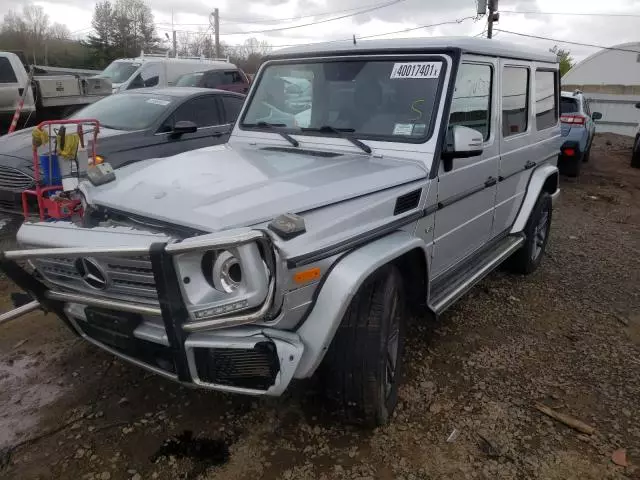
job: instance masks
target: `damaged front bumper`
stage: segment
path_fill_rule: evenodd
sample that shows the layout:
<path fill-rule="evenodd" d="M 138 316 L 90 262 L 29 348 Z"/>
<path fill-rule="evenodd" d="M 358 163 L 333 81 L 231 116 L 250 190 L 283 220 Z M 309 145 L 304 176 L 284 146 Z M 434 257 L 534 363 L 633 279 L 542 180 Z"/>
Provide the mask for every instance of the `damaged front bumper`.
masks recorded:
<path fill-rule="evenodd" d="M 267 295 L 263 304 L 248 313 L 231 314 L 196 322 L 190 316 L 181 293 L 180 282 L 174 262 L 174 255 L 189 249 L 203 247 L 194 241 L 191 246 L 165 241 L 155 241 L 149 244 L 124 248 L 102 246 L 90 247 L 38 248 L 0 253 L 0 269 L 20 287 L 38 301 L 43 310 L 54 313 L 76 333 L 97 346 L 129 362 L 172 380 L 208 389 L 245 394 L 279 396 L 288 387 L 304 354 L 304 343 L 297 333 L 260 326 L 262 318 L 273 308 L 275 275 L 271 276 Z M 30 273 L 20 264 L 25 261 L 52 258 L 110 258 L 116 255 L 121 258 L 149 257 L 158 302 L 140 301 L 130 298 L 111 298 L 92 292 L 86 293 L 54 286 L 37 271 Z M 214 240 L 207 240 L 207 248 L 220 248 L 262 236 L 262 232 L 253 231 L 250 235 L 221 236 Z"/>

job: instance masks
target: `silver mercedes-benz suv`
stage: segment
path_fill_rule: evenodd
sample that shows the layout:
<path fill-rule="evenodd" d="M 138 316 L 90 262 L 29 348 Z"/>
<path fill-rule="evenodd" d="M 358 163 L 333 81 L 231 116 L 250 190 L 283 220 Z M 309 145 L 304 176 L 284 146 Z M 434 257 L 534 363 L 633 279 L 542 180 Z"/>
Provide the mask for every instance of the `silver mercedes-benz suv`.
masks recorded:
<path fill-rule="evenodd" d="M 114 181 L 85 181 L 80 187 L 85 212 L 73 222 L 24 223 L 17 236 L 24 249 L 2 253 L 1 269 L 49 311 L 54 312 L 74 331 L 101 348 L 166 378 L 214 390 L 259 395 L 281 395 L 292 381 L 320 374 L 329 398 L 336 400 L 349 418 L 375 424 L 387 423 L 396 404 L 408 309 L 436 317 L 503 261 L 515 272 L 530 273 L 539 265 L 549 236 L 554 201 L 559 194 L 557 161 L 560 143 L 558 64 L 554 55 L 496 41 L 466 38 L 432 38 L 320 44 L 277 51 L 260 68 L 228 144 L 200 149 L 164 159 L 142 161 L 115 171 Z M 293 77 L 307 81 L 306 110 L 290 109 L 295 92 L 284 90 Z"/>

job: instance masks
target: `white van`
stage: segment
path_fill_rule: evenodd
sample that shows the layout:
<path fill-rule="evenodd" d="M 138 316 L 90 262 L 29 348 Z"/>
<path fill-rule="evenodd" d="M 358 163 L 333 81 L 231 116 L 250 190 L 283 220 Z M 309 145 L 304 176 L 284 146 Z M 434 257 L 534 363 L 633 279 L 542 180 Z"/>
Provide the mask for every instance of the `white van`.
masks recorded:
<path fill-rule="evenodd" d="M 142 52 L 139 58 L 126 58 L 114 60 L 99 76 L 108 78 L 112 81 L 113 93 L 130 89 L 156 86 L 161 87 L 173 86 L 179 77 L 185 74 L 210 70 L 218 67 L 222 69 L 235 69 L 236 66 L 228 62 L 228 59 L 223 59 L 196 57 L 170 58 L 165 55 L 146 54 Z"/>

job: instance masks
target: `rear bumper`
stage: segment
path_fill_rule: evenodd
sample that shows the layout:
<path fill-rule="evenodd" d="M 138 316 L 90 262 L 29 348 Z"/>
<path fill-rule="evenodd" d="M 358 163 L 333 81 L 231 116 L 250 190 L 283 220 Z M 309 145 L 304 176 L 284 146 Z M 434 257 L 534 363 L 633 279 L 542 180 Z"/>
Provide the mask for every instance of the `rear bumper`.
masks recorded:
<path fill-rule="evenodd" d="M 583 151 L 578 141 L 570 140 L 565 140 L 561 147 L 560 152 L 558 159 L 558 164 L 559 168 L 564 164 L 571 162 L 578 161 L 582 158 Z M 569 155 L 564 152 L 573 151 L 573 155 Z"/>

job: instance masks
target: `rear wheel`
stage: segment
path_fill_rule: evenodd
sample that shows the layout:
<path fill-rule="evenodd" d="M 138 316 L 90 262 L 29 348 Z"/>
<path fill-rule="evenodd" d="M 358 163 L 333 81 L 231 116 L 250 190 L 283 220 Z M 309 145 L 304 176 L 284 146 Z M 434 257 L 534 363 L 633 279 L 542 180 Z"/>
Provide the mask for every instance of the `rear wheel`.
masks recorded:
<path fill-rule="evenodd" d="M 538 267 L 544 254 L 548 240 L 550 232 L 552 216 L 552 203 L 550 195 L 546 192 L 542 192 L 538 198 L 523 232 L 526 239 L 524 244 L 508 261 L 509 270 L 515 273 L 526 274 L 533 273 Z"/>
<path fill-rule="evenodd" d="M 387 424 L 397 403 L 399 382 L 402 370 L 402 356 L 405 338 L 404 312 L 405 300 L 400 273 L 395 266 L 390 265 L 382 268 L 370 277 L 355 295 L 342 320 L 323 362 L 321 372 L 329 400 L 336 402 L 349 421 L 373 426 Z"/>
<path fill-rule="evenodd" d="M 587 163 L 589 161 L 590 157 L 591 147 L 592 146 L 591 143 L 583 155 L 582 160 L 583 163 Z"/>
<path fill-rule="evenodd" d="M 579 176 L 580 174 L 582 164 L 582 160 L 580 156 L 575 156 L 562 159 L 559 165 L 559 169 L 561 174 L 574 178 Z"/>

